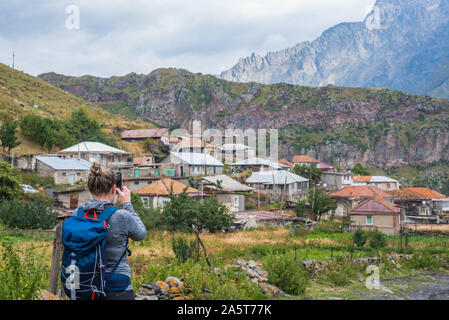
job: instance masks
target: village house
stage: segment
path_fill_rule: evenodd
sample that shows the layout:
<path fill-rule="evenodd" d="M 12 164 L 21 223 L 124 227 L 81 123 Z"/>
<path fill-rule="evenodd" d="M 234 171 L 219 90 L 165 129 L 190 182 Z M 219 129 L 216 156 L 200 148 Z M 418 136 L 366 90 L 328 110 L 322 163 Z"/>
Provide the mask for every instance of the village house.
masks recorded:
<path fill-rule="evenodd" d="M 202 140 L 196 138 L 184 137 L 178 137 L 179 141 L 178 143 L 172 145 L 170 151 L 178 153 L 202 153 L 210 155 L 217 159 L 221 159 L 221 152 L 219 148 L 212 144 L 210 144 Z"/>
<path fill-rule="evenodd" d="M 286 165 L 282 165 L 278 163 L 270 161 L 270 160 L 259 158 L 255 157 L 257 158 L 251 158 L 240 161 L 230 164 L 233 168 L 244 170 L 260 171 L 273 170 L 280 170 Z"/>
<path fill-rule="evenodd" d="M 93 199 L 91 194 L 86 187 L 80 187 L 74 188 L 54 192 L 56 193 L 57 200 L 61 206 L 67 209 L 74 210 L 89 200 Z"/>
<path fill-rule="evenodd" d="M 167 176 L 163 174 L 162 174 L 158 176 L 152 175 L 137 177 L 123 177 L 122 180 L 124 185 L 128 187 L 128 189 L 132 192 L 134 192 L 142 188 L 147 185 L 151 184 L 154 182 L 164 178 L 170 178 L 184 184 L 188 184 L 188 177 Z"/>
<path fill-rule="evenodd" d="M 204 191 L 209 194 L 217 197 L 217 200 L 221 203 L 225 204 L 231 212 L 244 211 L 245 209 L 245 197 L 244 192 L 250 192 L 254 189 L 247 186 L 225 175 L 217 175 L 204 177 L 202 179 Z"/>
<path fill-rule="evenodd" d="M 136 192 L 141 198 L 145 207 L 147 208 L 152 207 L 154 208 L 162 206 L 164 202 L 170 201 L 169 196 L 171 192 L 175 195 L 179 195 L 185 191 L 188 196 L 194 197 L 199 199 L 208 195 L 202 193 L 198 190 L 181 183 L 170 178 L 159 179 L 159 180 L 136 191 Z"/>
<path fill-rule="evenodd" d="M 324 172 L 334 172 L 335 170 L 335 168 L 331 165 L 321 162 L 319 163 L 318 163 L 316 167 L 319 169 L 320 169 Z"/>
<path fill-rule="evenodd" d="M 294 168 L 294 167 L 293 163 L 290 162 L 286 160 L 282 159 L 280 160 L 278 160 L 278 164 L 284 167 L 284 168 L 288 168 L 289 169 Z"/>
<path fill-rule="evenodd" d="M 261 227 L 284 226 L 294 223 L 296 219 L 296 215 L 290 214 L 282 214 L 277 212 L 269 211 L 245 211 L 234 213 L 235 217 L 233 224 L 230 229 L 245 229 Z"/>
<path fill-rule="evenodd" d="M 406 215 L 409 220 L 419 221 L 424 219 L 437 221 L 438 220 L 437 216 L 439 213 L 437 208 L 434 212 L 434 207 L 438 208 L 440 203 L 442 208 L 443 203 L 446 203 L 446 197 L 434 190 L 422 187 L 408 187 L 397 190 L 394 190 L 389 192 L 395 203 L 400 205 L 406 208 Z"/>
<path fill-rule="evenodd" d="M 283 200 L 295 201 L 299 198 L 303 197 L 308 193 L 309 187 L 309 180 L 305 178 L 288 171 L 282 170 L 274 170 L 270 171 L 265 171 L 253 172 L 251 176 L 246 179 L 246 183 L 257 190 L 261 190 L 277 199 L 283 198 Z"/>
<path fill-rule="evenodd" d="M 35 170 L 39 175 L 44 176 L 53 177 L 55 184 L 70 184 L 72 185 L 82 180 L 87 182 L 88 176 L 90 171 L 91 163 L 83 159 L 62 159 L 57 157 L 45 156 L 36 156 L 36 163 Z"/>
<path fill-rule="evenodd" d="M 364 201 L 355 206 L 350 212 L 351 226 L 356 229 L 368 230 L 372 230 L 376 229 L 388 235 L 395 235 L 400 233 L 401 217 L 401 207 L 381 198 L 372 198 Z"/>
<path fill-rule="evenodd" d="M 312 157 L 307 155 L 295 155 L 292 160 L 291 162 L 296 166 L 297 165 L 305 165 L 317 167 L 320 162 L 321 161 L 319 161 Z"/>
<path fill-rule="evenodd" d="M 353 177 L 352 173 L 348 172 L 323 172 L 321 175 L 321 183 L 325 189 L 329 190 L 330 191 L 334 191 L 339 190 L 352 185 L 353 183 Z"/>
<path fill-rule="evenodd" d="M 448 216 L 449 214 L 449 198 L 443 198 L 441 199 L 432 199 L 433 207 L 433 211 L 437 214 L 441 216 Z"/>
<path fill-rule="evenodd" d="M 231 163 L 242 160 L 255 157 L 256 153 L 256 149 L 254 147 L 250 147 L 243 144 L 237 144 L 224 144 L 220 147 L 218 147 L 221 153 L 221 158 L 217 158 L 222 160 L 225 163 Z"/>
<path fill-rule="evenodd" d="M 61 158 L 66 159 L 72 159 L 81 158 L 91 162 L 98 161 L 102 166 L 110 168 L 120 169 L 133 167 L 133 154 L 107 145 L 99 142 L 81 142 L 81 143 L 57 152 L 56 154 Z"/>
<path fill-rule="evenodd" d="M 170 155 L 163 160 L 162 163 L 168 163 L 176 165 L 177 171 L 176 175 L 181 177 L 203 175 L 208 175 L 221 174 L 223 169 L 223 163 L 222 163 L 210 155 L 205 153 L 177 152 L 171 152 Z"/>
<path fill-rule="evenodd" d="M 327 214 L 326 213 L 326 218 L 330 217 L 337 218 L 349 218 L 351 210 L 360 203 L 365 200 L 372 198 L 379 198 L 387 200 L 392 202 L 392 196 L 385 192 L 374 186 L 349 186 L 330 194 L 331 197 L 336 201 L 337 207 L 336 209 L 331 211 Z"/>
<path fill-rule="evenodd" d="M 166 128 L 152 128 L 154 129 L 132 130 L 126 130 L 121 133 L 121 139 L 125 141 L 132 142 L 143 141 L 147 139 L 154 139 L 159 140 L 166 145 L 168 144 L 168 129 Z"/>
<path fill-rule="evenodd" d="M 397 180 L 384 176 L 353 176 L 354 184 L 361 185 L 375 186 L 384 191 L 388 191 L 397 190 L 399 189 L 399 183 Z"/>
<path fill-rule="evenodd" d="M 153 155 L 148 155 L 140 157 L 135 157 L 133 160 L 133 166 L 136 167 L 144 167 L 142 166 L 150 165 L 154 163 L 154 159 Z"/>

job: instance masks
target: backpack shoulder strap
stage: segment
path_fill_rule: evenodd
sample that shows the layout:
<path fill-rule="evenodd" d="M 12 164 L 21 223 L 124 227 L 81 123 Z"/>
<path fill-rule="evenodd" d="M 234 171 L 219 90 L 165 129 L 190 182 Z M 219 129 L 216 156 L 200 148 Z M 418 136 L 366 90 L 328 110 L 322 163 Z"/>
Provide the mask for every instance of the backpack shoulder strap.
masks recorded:
<path fill-rule="evenodd" d="M 83 217 L 85 213 L 83 208 L 84 207 L 80 206 L 77 211 L 77 216 L 79 217 Z"/>
<path fill-rule="evenodd" d="M 110 206 L 101 213 L 98 217 L 100 220 L 107 221 L 113 213 L 114 213 L 119 210 L 119 208 L 114 206 Z"/>

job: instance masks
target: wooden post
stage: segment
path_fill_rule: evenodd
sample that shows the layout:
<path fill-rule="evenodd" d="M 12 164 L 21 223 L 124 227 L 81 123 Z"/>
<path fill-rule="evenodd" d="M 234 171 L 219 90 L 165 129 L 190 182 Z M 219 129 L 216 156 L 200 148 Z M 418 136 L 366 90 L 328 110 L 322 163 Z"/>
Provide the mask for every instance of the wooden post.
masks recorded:
<path fill-rule="evenodd" d="M 49 290 L 52 294 L 56 294 L 59 275 L 61 261 L 62 245 L 62 226 L 65 220 L 60 220 L 56 228 L 55 235 L 53 243 L 53 251 L 51 264 L 50 277 L 49 286 Z"/>

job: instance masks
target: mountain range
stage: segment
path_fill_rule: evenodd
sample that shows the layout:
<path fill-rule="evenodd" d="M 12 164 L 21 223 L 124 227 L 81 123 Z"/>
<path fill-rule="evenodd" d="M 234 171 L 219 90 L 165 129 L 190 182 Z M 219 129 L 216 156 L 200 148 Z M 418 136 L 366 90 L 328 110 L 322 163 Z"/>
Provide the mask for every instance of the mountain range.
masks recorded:
<path fill-rule="evenodd" d="M 387 88 L 418 94 L 449 98 L 449 0 L 378 0 L 372 10 L 363 21 L 352 23 L 341 23 L 325 31 L 316 40 L 299 43 L 293 47 L 260 56 L 254 53 L 248 57 L 240 59 L 236 65 L 219 75 L 223 79 L 238 82 L 257 82 L 267 84 L 284 83 L 309 86 L 319 86 L 334 85 L 352 87 Z"/>
<path fill-rule="evenodd" d="M 449 100 L 409 94 L 388 89 L 353 88 L 334 86 L 312 87 L 300 86 L 283 83 L 267 85 L 254 82 L 240 83 L 223 80 L 211 75 L 198 74 L 181 69 L 157 69 L 147 75 L 133 73 L 122 77 L 100 78 L 91 76 L 75 77 L 52 73 L 43 74 L 38 76 L 58 88 L 98 105 L 111 112 L 134 119 L 150 122 L 162 127 L 190 129 L 192 120 L 201 120 L 203 128 L 280 129 L 280 157 L 291 159 L 293 154 L 309 154 L 322 161 L 333 163 L 345 168 L 360 162 L 366 166 L 387 168 L 406 166 L 424 166 L 441 161 L 449 161 Z"/>

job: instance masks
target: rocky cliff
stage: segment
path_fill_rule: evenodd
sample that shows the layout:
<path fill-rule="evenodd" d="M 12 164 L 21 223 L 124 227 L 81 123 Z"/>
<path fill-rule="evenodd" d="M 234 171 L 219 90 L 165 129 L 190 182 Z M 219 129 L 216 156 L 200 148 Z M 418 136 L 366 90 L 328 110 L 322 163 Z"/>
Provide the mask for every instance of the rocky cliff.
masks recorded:
<path fill-rule="evenodd" d="M 57 87 L 118 113 L 125 113 L 132 117 L 151 122 L 164 127 L 189 129 L 192 120 L 201 120 L 205 128 L 238 128 L 243 129 L 280 128 L 281 156 L 289 158 L 296 153 L 307 153 L 320 159 L 347 167 L 359 162 L 367 166 L 387 168 L 406 165 L 423 166 L 442 160 L 449 160 L 449 100 L 413 95 L 386 89 L 372 89 L 329 86 L 315 88 L 291 85 L 285 83 L 269 85 L 254 83 L 237 83 L 223 80 L 210 75 L 195 74 L 179 69 L 158 69 L 147 75 L 131 74 L 123 77 L 101 78 L 86 76 L 77 78 L 50 73 L 39 76 Z"/>
<path fill-rule="evenodd" d="M 318 38 L 311 42 L 298 43 L 295 47 L 275 52 L 270 52 L 263 56 L 254 54 L 249 57 L 240 59 L 237 64 L 230 69 L 221 73 L 221 78 L 238 82 L 248 82 L 253 81 L 269 84 L 283 82 L 300 85 L 323 86 L 328 84 L 353 87 L 364 87 L 387 88 L 418 94 L 449 98 L 449 24 L 449 0 L 378 0 L 364 21 L 356 23 L 341 23 L 327 30 Z"/>

